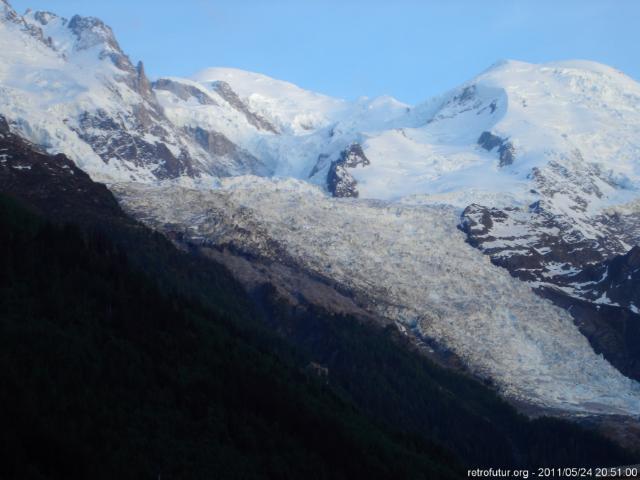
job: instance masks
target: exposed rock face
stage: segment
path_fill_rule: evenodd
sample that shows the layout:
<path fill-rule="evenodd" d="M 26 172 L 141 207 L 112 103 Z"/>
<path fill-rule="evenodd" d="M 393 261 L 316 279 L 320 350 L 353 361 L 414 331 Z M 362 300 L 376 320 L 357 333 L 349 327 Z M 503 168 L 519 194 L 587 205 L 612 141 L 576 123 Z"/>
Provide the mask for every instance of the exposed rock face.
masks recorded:
<path fill-rule="evenodd" d="M 0 115 L 0 138 L 3 138 L 10 133 L 10 129 L 8 124 L 6 120 L 3 116 Z"/>
<path fill-rule="evenodd" d="M 531 284 L 539 294 L 567 309 L 584 335 L 589 339 L 595 351 L 602 354 L 621 371 L 632 378 L 640 379 L 640 312 L 639 232 L 640 214 L 632 212 L 602 213 L 590 218 L 590 232 L 580 228 L 574 218 L 549 211 L 549 202 L 544 200 L 531 205 L 528 210 L 518 209 L 500 209 L 471 205 L 463 211 L 461 227 L 466 232 L 469 243 L 489 255 L 494 264 L 504 267 L 514 276 Z"/>
<path fill-rule="evenodd" d="M 465 87 L 461 93 L 453 98 L 453 102 L 456 102 L 460 104 L 466 104 L 471 102 L 475 100 L 477 87 L 474 85 L 470 85 L 472 86 Z"/>
<path fill-rule="evenodd" d="M 355 142 L 342 152 L 339 159 L 331 163 L 327 177 L 327 189 L 336 197 L 358 197 L 357 182 L 350 173 L 348 169 L 353 169 L 359 166 L 364 167 L 371 164 L 369 160 L 364 153 L 361 146 Z"/>
<path fill-rule="evenodd" d="M 8 120 L 24 137 L 53 151 L 64 151 L 75 161 L 102 179 L 110 177 L 141 181 L 152 181 L 186 176 L 199 179 L 210 175 L 271 174 L 261 162 L 221 134 L 210 130 L 206 135 L 202 132 L 191 132 L 171 122 L 160 105 L 142 63 L 134 65 L 118 44 L 112 30 L 97 18 L 75 16 L 69 20 L 47 12 L 31 12 L 19 17 L 4 1 L 0 6 L 3 34 L 25 53 L 25 81 L 10 80 L 6 96 L 22 104 L 27 96 L 34 107 L 24 113 L 9 101 L 4 112 Z M 176 90 L 181 99 L 195 97 L 202 104 L 216 104 L 207 91 L 166 81 L 158 87 Z M 34 44 L 32 38 L 45 44 L 46 49 Z M 236 107 L 241 108 L 243 104 L 236 96 Z M 12 62 L 16 56 L 8 55 L 7 61 Z M 50 69 L 42 69 L 41 65 L 53 65 Z M 259 123 L 260 118 L 253 115 L 252 120 Z M 55 105 L 55 113 L 50 112 L 51 105 Z"/>
<path fill-rule="evenodd" d="M 640 313 L 640 246 L 636 245 L 628 252 L 624 255 L 614 257 L 605 263 L 606 268 L 601 278 L 591 289 L 593 296 L 600 294 L 597 298 L 601 298 L 604 294 L 611 302 L 627 308 L 636 313 Z"/>
<path fill-rule="evenodd" d="M 163 141 L 170 134 L 159 124 L 161 120 L 155 111 L 141 107 L 134 110 L 130 117 L 116 120 L 104 111 L 86 112 L 81 115 L 77 127 L 73 127 L 80 138 L 90 144 L 96 153 L 107 163 L 114 161 L 124 161 L 138 167 L 145 168 L 151 167 L 153 173 L 158 179 L 173 178 L 183 175 L 196 176 L 197 172 L 193 165 L 186 148 L 182 148 L 176 156 Z M 154 142 L 147 141 L 145 133 L 158 139 Z M 125 122 L 135 125 L 133 129 L 127 126 Z"/>
<path fill-rule="evenodd" d="M 151 89 L 151 84 L 145 73 L 143 63 L 139 61 L 135 68 L 129 58 L 122 50 L 111 28 L 99 19 L 92 17 L 84 17 L 76 15 L 69 20 L 60 17 L 50 12 L 33 12 L 34 23 L 24 22 L 34 28 L 38 28 L 35 24 L 46 27 L 50 24 L 57 22 L 71 31 L 77 39 L 72 48 L 74 52 L 80 52 L 94 48 L 99 48 L 99 59 L 109 59 L 124 74 L 120 79 L 147 101 L 154 103 L 155 101 Z M 48 41 L 54 49 L 53 40 L 48 36 Z M 69 51 L 64 54 L 69 55 Z"/>
<path fill-rule="evenodd" d="M 546 282 L 552 277 L 556 281 L 565 273 L 575 273 L 574 269 L 586 264 L 603 261 L 605 257 L 602 252 L 594 248 L 594 242 L 572 229 L 570 222 L 563 222 L 553 214 L 542 208 L 539 201 L 530 206 L 528 211 L 512 208 L 499 209 L 475 205 L 471 205 L 465 209 L 462 215 L 462 228 L 467 233 L 469 243 L 478 248 L 491 257 L 493 262 L 510 270 L 514 276 L 526 281 Z M 562 265 L 566 266 L 558 270 L 552 267 Z"/>
<path fill-rule="evenodd" d="M 77 38 L 73 48 L 77 52 L 94 48 L 100 48 L 99 59 L 110 59 L 115 66 L 133 78 L 127 79 L 134 90 L 139 73 L 133 65 L 128 57 L 122 50 L 115 37 L 111 28 L 99 19 L 92 17 L 84 17 L 76 15 L 67 23 L 66 19 L 60 19 Z"/>
<path fill-rule="evenodd" d="M 216 92 L 230 104 L 233 108 L 242 113 L 250 124 L 259 129 L 271 132 L 275 134 L 279 133 L 276 127 L 274 126 L 261 116 L 251 111 L 249 108 L 240 98 L 227 82 L 221 81 L 212 82 L 212 86 Z"/>
<path fill-rule="evenodd" d="M 640 327 L 638 292 L 640 288 L 636 266 L 640 236 L 640 204 L 629 204 L 623 207 L 603 208 L 607 197 L 625 190 L 626 186 L 596 164 L 586 161 L 578 148 L 551 155 L 548 164 L 532 168 L 529 179 L 533 181 L 531 192 L 538 200 L 525 207 L 495 208 L 474 204 L 467 207 L 461 216 L 461 228 L 466 232 L 468 242 L 488 255 L 493 263 L 507 269 L 511 275 L 529 283 L 538 293 L 567 309 L 596 352 L 601 353 L 624 374 L 640 380 Z M 506 148 L 508 141 L 485 131 L 477 142 L 488 151 Z"/>
<path fill-rule="evenodd" d="M 55 14 L 51 12 L 41 11 L 39 11 L 34 13 L 34 17 L 38 22 L 44 26 L 48 25 L 51 20 L 59 17 Z"/>
<path fill-rule="evenodd" d="M 25 21 L 23 17 L 17 14 L 15 10 L 6 2 L 4 0 L 0 0 L 0 21 L 6 21 L 19 26 L 21 30 L 44 44 L 49 48 L 53 48 L 52 42 L 51 38 L 45 36 L 42 29 L 35 25 Z"/>
<path fill-rule="evenodd" d="M 492 132 L 484 131 L 478 139 L 478 144 L 487 151 L 491 151 L 497 147 L 499 156 L 499 166 L 502 167 L 513 164 L 515 157 L 515 149 L 512 143 L 506 139 L 502 138 L 491 133 Z M 492 103 L 494 111 L 496 107 Z"/>
<path fill-rule="evenodd" d="M 188 85 L 184 83 L 175 81 L 168 79 L 160 79 L 153 83 L 153 89 L 160 90 L 166 90 L 171 92 L 181 99 L 187 102 L 190 98 L 194 98 L 202 105 L 217 105 L 216 101 L 204 91 L 192 85 Z"/>
<path fill-rule="evenodd" d="M 134 90 L 142 96 L 146 100 L 156 102 L 153 94 L 152 89 L 151 83 L 146 75 L 143 62 L 139 61 L 136 67 L 136 72 L 134 86 Z"/>
<path fill-rule="evenodd" d="M 68 28 L 75 34 L 78 39 L 75 48 L 80 51 L 88 49 L 98 45 L 105 45 L 104 52 L 110 51 L 124 55 L 110 27 L 104 24 L 101 20 L 94 17 L 83 17 L 79 15 L 74 15 L 68 23 Z"/>
<path fill-rule="evenodd" d="M 592 233 L 580 229 L 573 218 L 552 213 L 543 201 L 537 201 L 527 209 L 508 208 L 500 209 L 474 205 L 468 207 L 463 211 L 461 226 L 467 235 L 469 243 L 487 253 L 494 263 L 509 269 L 514 276 L 538 286 L 554 286 L 563 288 L 572 295 L 592 301 L 597 300 L 603 292 L 595 293 L 594 286 L 603 284 L 601 280 L 609 268 L 611 259 L 626 252 L 638 243 L 638 224 L 640 220 L 638 213 L 618 214 L 602 213 L 591 218 Z M 624 258 L 633 259 L 637 249 L 633 248 Z M 606 284 L 612 286 L 614 282 Z"/>
<path fill-rule="evenodd" d="M 14 23 L 20 23 L 20 17 L 10 5 L 4 0 L 0 0 L 0 20 L 5 20 Z"/>
<path fill-rule="evenodd" d="M 64 155 L 51 155 L 39 151 L 36 146 L 30 144 L 18 136 L 10 133 L 9 127 L 4 118 L 0 115 L 0 191 L 24 200 L 31 206 L 62 222 L 75 221 L 84 221 L 83 213 L 91 211 L 91 215 L 101 218 L 124 218 L 125 216 L 110 191 L 102 184 L 93 182 L 89 176 Z M 70 218 L 70 213 L 75 218 Z"/>
<path fill-rule="evenodd" d="M 632 313 L 629 309 L 607 304 L 599 304 L 574 297 L 559 290 L 548 287 L 543 287 L 537 291 L 542 296 L 549 299 L 559 306 L 564 308 L 570 313 L 581 332 L 589 341 L 595 352 L 602 355 L 616 368 L 630 378 L 640 380 L 640 315 Z"/>
<path fill-rule="evenodd" d="M 225 136 L 221 133 L 204 129 L 199 127 L 185 129 L 188 135 L 196 141 L 207 153 L 216 158 L 220 159 L 220 168 L 215 169 L 211 172 L 219 176 L 224 176 L 250 174 L 262 175 L 266 176 L 272 173 L 260 160 L 232 142 Z"/>

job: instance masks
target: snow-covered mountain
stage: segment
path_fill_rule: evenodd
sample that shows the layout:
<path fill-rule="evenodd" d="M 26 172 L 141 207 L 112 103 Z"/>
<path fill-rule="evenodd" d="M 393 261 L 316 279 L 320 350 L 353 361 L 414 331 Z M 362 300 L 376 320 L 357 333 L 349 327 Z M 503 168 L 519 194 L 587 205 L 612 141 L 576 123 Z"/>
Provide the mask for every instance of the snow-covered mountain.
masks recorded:
<path fill-rule="evenodd" d="M 183 127 L 219 130 L 263 160 L 277 176 L 293 176 L 322 186 L 332 195 L 400 201 L 407 203 L 445 203 L 465 209 L 464 225 L 476 225 L 497 211 L 489 229 L 483 225 L 482 238 L 468 229 L 473 241 L 500 263 L 502 258 L 535 257 L 537 262 L 520 262 L 516 275 L 538 287 L 552 286 L 577 297 L 606 303 L 606 295 L 581 295 L 586 282 L 569 278 L 577 270 L 626 252 L 639 241 L 637 209 L 632 202 L 638 197 L 640 180 L 640 84 L 614 69 L 593 62 L 573 61 L 536 65 L 504 60 L 452 91 L 412 108 L 389 98 L 349 102 L 334 100 L 261 75 L 229 69 L 209 69 L 190 80 L 173 80 L 213 94 L 222 86 L 236 93 L 246 111 L 227 112 L 216 106 L 203 106 L 164 91 L 160 98 L 169 118 Z M 242 118 L 252 111 L 274 129 Z M 629 302 L 630 312 L 637 312 L 638 306 Z M 621 205 L 625 213 L 616 213 Z"/>
<path fill-rule="evenodd" d="M 209 69 L 188 80 L 172 79 L 211 93 L 223 82 L 243 100 L 247 108 L 275 126 L 280 135 L 255 125 L 251 128 L 225 111 L 168 95 L 162 95 L 162 103 L 171 118 L 182 124 L 214 126 L 240 144 L 250 144 L 254 155 L 273 158 L 275 172 L 305 179 L 312 173 L 316 183 L 324 184 L 329 165 L 353 142 L 361 143 L 366 156 L 371 162 L 367 168 L 354 168 L 351 174 L 358 183 L 360 198 L 395 199 L 409 195 L 441 195 L 445 201 L 463 207 L 476 202 L 529 204 L 540 197 L 530 192 L 533 172 L 555 162 L 567 167 L 598 165 L 600 172 L 575 172 L 590 176 L 608 200 L 617 203 L 633 196 L 628 190 L 638 179 L 636 138 L 640 129 L 640 86 L 630 78 L 608 67 L 591 62 L 563 62 L 540 65 L 506 61 L 495 65 L 474 79 L 441 96 L 412 108 L 388 97 L 347 102 L 328 98 L 264 76 L 231 69 Z M 588 203 L 596 210 L 602 203 L 594 192 Z M 574 205 L 568 198 L 568 204 L 556 207 L 566 209 Z M 542 171 L 539 175 L 553 176 L 553 172 Z"/>
<path fill-rule="evenodd" d="M 111 30 L 98 19 L 77 17 L 67 20 L 47 12 L 16 13 L 4 0 L 0 2 L 0 109 L 11 130 L 52 153 L 64 152 L 91 176 L 107 183 L 130 213 L 184 244 L 224 251 L 230 248 L 235 259 L 227 265 L 241 277 L 247 257 L 260 262 L 261 276 L 291 292 L 293 282 L 284 280 L 279 265 L 348 292 L 356 308 L 394 323 L 419 342 L 433 342 L 456 353 L 475 373 L 492 379 L 506 395 L 548 407 L 571 411 L 640 414 L 639 384 L 622 376 L 608 362 L 626 375 L 640 380 L 640 351 L 630 345 L 640 343 L 637 246 L 640 242 L 640 84 L 614 69 L 593 62 L 571 61 L 536 65 L 512 61 L 499 62 L 467 83 L 414 107 L 388 97 L 342 101 L 258 74 L 225 68 L 209 68 L 188 79 L 172 77 L 148 80 L 141 62 L 135 67 L 119 46 Z M 534 294 L 534 290 L 568 309 L 568 313 Z"/>
<path fill-rule="evenodd" d="M 141 62 L 134 66 L 121 49 L 110 28 L 98 19 L 75 16 L 69 20 L 48 12 L 29 12 L 20 17 L 4 0 L 0 5 L 0 73 L 0 113 L 27 139 L 52 151 L 63 151 L 95 177 L 114 180 L 121 179 L 144 181 L 172 178 L 206 178 L 212 176 L 259 172 L 260 161 L 218 133 L 212 140 L 217 148 L 205 148 L 188 132 L 178 128 L 167 119 L 152 89 Z"/>
<path fill-rule="evenodd" d="M 307 91 L 289 83 L 272 79 L 263 75 L 226 68 L 211 68 L 197 74 L 191 79 L 168 78 L 158 80 L 154 85 L 159 100 L 167 115 L 175 124 L 188 129 L 216 130 L 220 132 L 264 161 L 274 175 L 306 179 L 313 176 L 316 183 L 325 183 L 327 172 L 325 167 L 322 177 L 319 171 L 333 156 L 337 157 L 351 143 L 358 140 L 365 130 L 378 130 L 386 128 L 391 120 L 408 113 L 409 107 L 389 97 L 373 99 L 362 99 L 350 102 Z M 196 97 L 205 98 L 206 102 L 198 101 Z M 188 89 L 192 95 L 184 94 Z"/>

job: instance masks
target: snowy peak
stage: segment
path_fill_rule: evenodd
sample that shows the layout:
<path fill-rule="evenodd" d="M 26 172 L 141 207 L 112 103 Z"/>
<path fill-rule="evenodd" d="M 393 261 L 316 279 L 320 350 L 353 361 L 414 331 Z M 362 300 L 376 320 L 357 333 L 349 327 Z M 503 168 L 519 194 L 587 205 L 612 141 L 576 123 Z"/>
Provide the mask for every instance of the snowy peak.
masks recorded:
<path fill-rule="evenodd" d="M 19 18 L 19 17 L 13 8 L 9 4 L 6 0 L 0 0 L 0 20 L 7 21 L 14 21 Z"/>
<path fill-rule="evenodd" d="M 24 17 L 16 16 L 11 9 L 11 21 L 0 22 L 0 43 L 11 47 L 0 51 L 0 111 L 8 120 L 13 131 L 53 153 L 64 152 L 97 179 L 125 179 L 145 182 L 182 177 L 197 179 L 234 174 L 254 173 L 267 174 L 266 169 L 252 171 L 249 165 L 261 163 L 217 131 L 209 131 L 194 138 L 193 131 L 172 124 L 160 106 L 141 62 L 135 67 L 120 47 L 111 29 L 97 18 L 74 16 L 70 21 L 49 12 L 28 12 Z"/>
<path fill-rule="evenodd" d="M 77 50 L 85 50 L 100 45 L 106 50 L 122 53 L 122 51 L 116 40 L 112 30 L 99 19 L 92 17 L 82 17 L 76 14 L 69 22 L 68 27 L 76 36 L 78 40 L 75 46 Z"/>
<path fill-rule="evenodd" d="M 263 75 L 226 68 L 209 68 L 190 79 L 164 78 L 151 85 L 141 62 L 135 67 L 120 47 L 111 29 L 98 19 L 76 16 L 69 21 L 48 12 L 30 12 L 22 17 L 0 0 L 0 113 L 10 131 L 51 153 L 64 153 L 95 178 L 108 182 L 137 217 L 190 241 L 232 248 L 274 261 L 274 246 L 299 267 L 363 295 L 372 311 L 453 350 L 479 373 L 496 379 L 507 394 L 570 410 L 640 412 L 639 386 L 620 375 L 591 349 L 565 312 L 534 296 L 530 287 L 554 289 L 580 301 L 637 310 L 638 252 L 632 248 L 640 242 L 640 206 L 618 214 L 613 210 L 640 197 L 640 85 L 619 72 L 596 63 L 575 61 L 536 65 L 511 61 L 499 62 L 470 81 L 414 108 L 389 97 L 348 101 L 322 95 Z M 467 240 L 529 286 L 496 268 Z M 603 274 L 593 280 L 579 277 L 590 266 Z M 462 210 L 464 234 L 456 228 Z"/>
<path fill-rule="evenodd" d="M 82 112 L 66 116 L 66 123 L 105 163 L 134 162 L 133 171 L 150 161 L 154 165 L 144 178 L 206 174 L 218 176 L 248 174 L 291 176 L 312 181 L 330 191 L 332 165 L 351 144 L 359 144 L 366 162 L 349 169 L 348 181 L 357 187 L 360 198 L 395 199 L 412 196 L 420 201 L 442 201 L 463 208 L 470 204 L 523 206 L 539 201 L 546 209 L 578 210 L 586 214 L 632 196 L 639 185 L 640 89 L 637 83 L 614 69 L 593 62 L 571 61 L 537 65 L 514 61 L 500 61 L 463 85 L 413 108 L 390 97 L 347 101 L 308 91 L 293 84 L 258 74 L 230 68 L 208 68 L 188 79 L 164 78 L 151 85 L 141 62 L 135 67 L 120 47 L 111 29 L 97 18 L 74 16 L 70 21 L 48 12 L 30 12 L 21 18 L 3 1 L 3 9 L 22 34 L 27 33 L 51 51 L 36 58 L 27 73 L 18 58 L 29 57 L 25 52 L 18 55 L 3 54 L 6 85 L 32 98 L 34 103 L 49 109 L 62 104 Z M 125 141 L 95 130 L 123 130 L 137 133 Z M 31 121 L 24 132 L 35 130 Z M 6 116 L 13 121 L 10 109 L 5 109 Z"/>
<path fill-rule="evenodd" d="M 73 59 L 78 63 L 87 63 L 87 56 L 96 58 L 100 60 L 108 59 L 119 69 L 130 74 L 135 74 L 136 71 L 131 62 L 119 45 L 111 28 L 95 17 L 84 17 L 76 15 L 69 20 L 50 12 L 34 11 L 28 11 L 23 18 L 25 23 L 36 29 L 40 30 L 48 45 L 68 59 Z"/>
<path fill-rule="evenodd" d="M 60 17 L 54 13 L 47 11 L 37 11 L 33 13 L 34 20 L 38 22 L 43 26 L 47 26 L 49 23 L 57 21 Z M 32 12 L 27 12 L 27 16 Z"/>
<path fill-rule="evenodd" d="M 592 62 L 577 61 L 559 62 L 538 65 L 515 61 L 501 61 L 459 87 L 412 108 L 390 97 L 348 101 L 327 97 L 263 75 L 229 68 L 209 68 L 182 82 L 205 92 L 217 105 L 200 106 L 161 95 L 161 102 L 170 118 L 182 125 L 195 125 L 207 129 L 214 128 L 267 164 L 278 175 L 307 179 L 328 188 L 329 165 L 352 143 L 359 143 L 370 163 L 352 173 L 362 198 L 393 199 L 409 196 L 425 196 L 463 208 L 472 203 L 495 205 L 526 205 L 540 200 L 535 183 L 546 175 L 557 185 L 558 165 L 566 169 L 570 177 L 586 184 L 633 185 L 640 179 L 637 157 L 640 110 L 638 84 L 614 69 Z M 603 187 L 600 195 L 590 196 L 584 209 L 600 208 L 626 194 L 623 189 Z M 581 178 L 586 171 L 599 171 L 598 180 Z M 581 192 L 584 188 L 565 185 L 562 189 Z M 274 130 L 280 134 L 278 138 L 269 138 Z M 584 198 L 572 204 L 578 207 Z"/>
<path fill-rule="evenodd" d="M 347 107 L 347 102 L 305 90 L 291 83 L 274 79 L 265 75 L 229 68 L 208 68 L 193 76 L 191 79 L 204 85 L 222 81 L 229 85 L 247 105 L 254 112 L 262 116 L 272 124 L 280 131 L 288 132 L 294 134 L 305 134 L 317 129 L 329 125 L 335 115 Z"/>
<path fill-rule="evenodd" d="M 3 0 L 0 3 L 0 25 L 5 27 L 9 24 L 15 25 L 22 32 L 27 34 L 48 47 L 51 47 L 51 40 L 45 37 L 41 28 L 26 21 L 25 18 L 17 14 L 15 10 L 8 3 Z"/>
<path fill-rule="evenodd" d="M 262 74 L 232 68 L 214 67 L 210 67 L 199 72 L 192 76 L 191 79 L 200 83 L 209 83 L 218 81 L 222 81 L 228 84 L 242 97 L 250 97 L 252 94 L 274 99 L 282 99 L 286 97 L 296 98 L 299 100 L 305 99 L 308 101 L 312 99 L 322 100 L 331 103 L 340 101 L 327 96 L 303 89 L 292 83 L 282 80 L 278 80 Z"/>
<path fill-rule="evenodd" d="M 613 68 L 593 62 L 581 61 L 554 62 L 539 65 L 513 61 L 500 61 L 473 79 L 448 93 L 417 106 L 414 110 L 422 113 L 425 123 L 452 118 L 462 114 L 482 114 L 488 108 L 501 129 L 519 127 L 525 121 L 541 124 L 547 129 L 560 130 L 564 128 L 568 131 L 585 126 L 585 121 L 577 121 L 584 113 L 592 123 L 604 115 L 620 113 L 624 111 L 640 109 L 640 87 L 638 83 Z M 471 128 L 475 122 L 469 121 L 467 126 Z M 551 121 L 542 124 L 545 117 Z"/>

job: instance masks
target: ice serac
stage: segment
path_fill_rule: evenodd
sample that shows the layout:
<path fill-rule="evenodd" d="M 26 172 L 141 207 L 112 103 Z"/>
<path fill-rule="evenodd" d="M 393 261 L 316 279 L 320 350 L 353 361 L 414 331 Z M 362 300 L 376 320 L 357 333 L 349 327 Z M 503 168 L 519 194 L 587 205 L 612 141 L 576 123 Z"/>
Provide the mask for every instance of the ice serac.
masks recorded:
<path fill-rule="evenodd" d="M 119 185 L 114 188 L 124 207 L 137 217 L 170 236 L 191 244 L 243 252 L 250 258 L 262 258 L 312 273 L 317 278 L 328 278 L 350 291 L 361 307 L 398 324 L 407 334 L 450 347 L 477 375 L 492 379 L 506 396 L 545 407 L 574 412 L 640 414 L 640 384 L 624 377 L 603 358 L 595 353 L 564 310 L 535 295 L 529 287 L 490 262 L 487 257 L 466 245 L 464 234 L 457 229 L 457 214 L 455 208 L 439 206 L 411 206 L 392 203 L 330 198 L 319 189 L 300 181 L 251 178 L 226 179 L 220 189 L 207 191 L 170 186 Z"/>

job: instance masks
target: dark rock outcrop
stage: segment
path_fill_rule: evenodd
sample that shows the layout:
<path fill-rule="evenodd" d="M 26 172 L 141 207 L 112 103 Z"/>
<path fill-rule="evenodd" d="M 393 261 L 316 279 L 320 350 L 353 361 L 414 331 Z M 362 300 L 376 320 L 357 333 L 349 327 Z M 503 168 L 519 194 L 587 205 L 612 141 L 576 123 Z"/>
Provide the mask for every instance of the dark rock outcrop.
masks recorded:
<path fill-rule="evenodd" d="M 210 155 L 220 160 L 220 168 L 211 172 L 217 175 L 222 176 L 249 174 L 267 176 L 272 173 L 266 165 L 259 159 L 229 140 L 226 136 L 218 132 L 204 129 L 200 127 L 185 128 L 185 132 L 200 146 Z"/>
<path fill-rule="evenodd" d="M 136 67 L 136 73 L 134 79 L 134 90 L 142 96 L 145 100 L 155 102 L 155 98 L 152 90 L 151 83 L 146 75 L 143 62 L 139 61 Z"/>
<path fill-rule="evenodd" d="M 640 310 L 640 246 L 635 246 L 625 254 L 614 257 L 608 260 L 599 270 L 604 270 L 599 280 L 592 289 L 592 297 L 600 297 L 605 295 L 611 302 L 627 308 L 638 313 Z"/>
<path fill-rule="evenodd" d="M 616 368 L 628 377 L 640 381 L 640 315 L 633 313 L 628 309 L 610 305 L 601 305 L 574 297 L 554 288 L 546 287 L 537 292 L 557 305 L 565 309 L 572 315 L 574 322 L 581 332 L 589 341 L 595 352 L 602 355 Z M 636 283 L 636 291 L 640 290 L 640 283 Z"/>
<path fill-rule="evenodd" d="M 34 19 L 42 25 L 44 26 L 48 25 L 51 21 L 53 19 L 57 18 L 59 17 L 55 14 L 51 12 L 45 11 L 38 11 L 34 13 Z"/>
<path fill-rule="evenodd" d="M 625 375 L 640 381 L 640 316 L 637 311 L 640 306 L 640 247 L 636 246 L 623 255 L 612 254 L 619 246 L 612 244 L 610 239 L 623 239 L 622 231 L 629 232 L 632 219 L 602 217 L 598 219 L 602 231 L 610 233 L 597 240 L 581 236 L 574 230 L 570 220 L 553 214 L 545 209 L 544 202 L 535 202 L 526 213 L 517 209 L 500 209 L 474 205 L 467 207 L 462 214 L 461 229 L 466 233 L 468 243 L 490 256 L 492 263 L 506 269 L 515 277 L 532 284 L 538 294 L 566 309 L 572 316 L 576 325 L 589 341 L 596 352 L 601 354 Z"/>
<path fill-rule="evenodd" d="M 121 119 L 117 120 L 111 117 L 108 113 L 101 110 L 83 113 L 79 120 L 79 125 L 75 129 L 80 138 L 90 144 L 94 150 L 107 163 L 113 160 L 120 160 L 138 167 L 150 168 L 154 175 L 160 179 L 173 178 L 183 175 L 192 176 L 198 176 L 186 149 L 182 149 L 178 155 L 174 154 L 161 139 L 166 137 L 168 133 L 153 115 L 158 113 L 145 108 L 135 109 L 133 116 L 126 120 L 135 125 L 133 130 L 128 129 Z M 143 137 L 146 132 L 160 139 L 152 143 Z"/>
<path fill-rule="evenodd" d="M 365 167 L 371 164 L 366 156 L 360 144 L 354 143 L 341 152 L 339 159 L 331 163 L 327 177 L 327 189 L 336 197 L 352 197 L 357 198 L 359 194 L 356 181 L 348 170 L 360 167 Z"/>
<path fill-rule="evenodd" d="M 93 182 L 90 177 L 63 154 L 50 155 L 11 132 L 8 123 L 0 115 L 0 191 L 21 199 L 34 208 L 50 217 L 64 222 L 73 221 L 79 222 L 88 221 L 88 217 L 107 219 L 112 218 L 122 219 L 126 217 L 111 193 L 103 184 Z"/>
<path fill-rule="evenodd" d="M 477 88 L 475 85 L 471 85 L 464 88 L 460 94 L 453 97 L 452 102 L 454 103 L 465 104 L 475 100 L 476 96 Z"/>
<path fill-rule="evenodd" d="M 153 89 L 158 90 L 165 90 L 172 93 L 182 100 L 187 101 L 191 98 L 195 98 L 200 105 L 218 105 L 216 101 L 204 91 L 195 86 L 168 79 L 160 79 L 153 83 Z"/>
<path fill-rule="evenodd" d="M 0 22 L 8 22 L 17 25 L 21 30 L 50 48 L 53 48 L 53 46 L 51 38 L 45 36 L 41 28 L 37 25 L 32 24 L 26 21 L 22 16 L 18 15 L 14 9 L 9 4 L 3 0 L 0 0 Z"/>
<path fill-rule="evenodd" d="M 515 157 L 515 149 L 512 143 L 506 139 L 495 135 L 485 130 L 480 136 L 477 142 L 481 147 L 488 151 L 492 151 L 494 148 L 498 148 L 499 160 L 499 166 L 502 167 L 513 164 Z"/>

